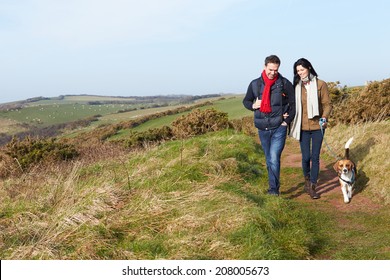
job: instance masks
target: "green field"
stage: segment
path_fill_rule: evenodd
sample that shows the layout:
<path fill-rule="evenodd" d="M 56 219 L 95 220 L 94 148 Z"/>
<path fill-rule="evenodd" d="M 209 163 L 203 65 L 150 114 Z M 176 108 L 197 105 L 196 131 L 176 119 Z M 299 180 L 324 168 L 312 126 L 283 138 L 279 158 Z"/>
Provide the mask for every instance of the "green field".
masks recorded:
<path fill-rule="evenodd" d="M 11 119 L 19 122 L 37 126 L 48 126 L 61 123 L 65 123 L 79 120 L 97 115 L 105 115 L 115 113 L 121 110 L 134 108 L 133 105 L 114 104 L 106 105 L 96 105 L 74 104 L 53 104 L 29 106 L 22 109 L 4 111 L 0 111 L 0 118 L 7 119 Z"/>
<path fill-rule="evenodd" d="M 199 109 L 204 110 L 213 108 L 219 111 L 226 112 L 230 120 L 239 119 L 245 116 L 249 116 L 253 114 L 252 112 L 245 109 L 242 104 L 242 100 L 243 96 L 238 95 L 233 97 L 219 99 L 213 102 L 213 105 L 205 106 Z M 190 113 L 188 112 L 174 115 L 166 116 L 165 117 L 149 121 L 133 129 L 136 131 L 144 131 L 150 129 L 157 128 L 162 126 L 171 124 L 175 119 L 181 116 Z M 120 133 L 124 133 L 123 131 Z"/>
<path fill-rule="evenodd" d="M 98 118 L 100 119 L 96 122 L 93 124 L 96 126 L 103 124 L 110 124 L 119 122 L 124 121 L 126 121 L 140 117 L 157 113 L 175 109 L 179 107 L 182 107 L 182 105 L 174 105 L 170 106 L 157 108 L 147 108 L 128 112 L 118 113 L 108 114 Z"/>
<path fill-rule="evenodd" d="M 153 104 L 107 104 L 91 105 L 87 102 L 117 101 L 121 98 L 114 98 L 108 101 L 106 97 L 101 97 L 79 96 L 71 96 L 61 99 L 42 100 L 25 104 L 23 108 L 18 108 L 3 110 L 0 111 L 0 120 L 2 120 L 2 125 L 0 128 L 0 132 L 5 133 L 15 133 L 28 130 L 29 127 L 35 127 L 42 128 L 60 124 L 68 123 L 92 117 L 97 117 L 97 121 L 93 122 L 87 127 L 77 130 L 77 133 L 90 130 L 103 125 L 110 125 L 143 117 L 149 115 L 175 109 L 179 107 L 192 106 L 207 101 L 212 102 L 212 105 L 203 106 L 199 109 L 204 110 L 213 108 L 219 111 L 226 112 L 230 120 L 237 119 L 253 114 L 242 106 L 242 95 L 229 95 L 223 98 L 208 98 L 202 99 L 186 104 L 181 104 L 177 101 L 170 105 L 160 107 L 150 108 Z M 132 129 L 121 130 L 112 139 L 124 137 L 129 134 L 131 130 L 138 131 L 143 131 L 164 126 L 169 125 L 176 119 L 181 116 L 190 113 L 188 112 L 169 115 L 150 120 Z M 72 131 L 66 131 L 67 135 L 71 134 L 73 135 Z"/>
<path fill-rule="evenodd" d="M 135 98 L 124 98 L 116 97 L 104 96 L 82 95 L 68 95 L 62 97 L 46 99 L 34 102 L 34 104 L 41 105 L 50 105 L 54 103 L 61 105 L 66 104 L 85 104 L 85 105 L 92 101 L 102 102 L 114 102 L 114 101 L 119 103 L 130 102 L 135 100 Z"/>
<path fill-rule="evenodd" d="M 169 110 L 184 106 L 190 106 L 202 102 L 215 100 L 215 98 L 201 98 L 193 101 L 190 97 L 181 97 L 167 96 L 123 98 L 119 97 L 95 96 L 82 95 L 80 96 L 68 96 L 55 98 L 36 100 L 29 102 L 16 103 L 12 105 L 2 104 L 0 112 L 0 119 L 2 123 L 0 127 L 0 133 L 15 133 L 26 130 L 30 127 L 36 127 L 40 128 L 73 122 L 92 117 L 97 116 L 99 120 L 90 125 L 92 129 L 103 124 L 111 124 Z M 151 123 L 151 128 L 155 125 Z"/>

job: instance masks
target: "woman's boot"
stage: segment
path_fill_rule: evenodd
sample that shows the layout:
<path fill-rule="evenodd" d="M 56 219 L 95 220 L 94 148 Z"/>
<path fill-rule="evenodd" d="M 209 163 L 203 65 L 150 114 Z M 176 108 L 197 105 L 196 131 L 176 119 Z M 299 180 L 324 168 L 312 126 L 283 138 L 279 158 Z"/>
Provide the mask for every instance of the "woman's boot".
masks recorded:
<path fill-rule="evenodd" d="M 309 194 L 312 199 L 316 199 L 320 198 L 320 196 L 316 191 L 317 185 L 312 183 L 311 184 L 309 188 Z"/>

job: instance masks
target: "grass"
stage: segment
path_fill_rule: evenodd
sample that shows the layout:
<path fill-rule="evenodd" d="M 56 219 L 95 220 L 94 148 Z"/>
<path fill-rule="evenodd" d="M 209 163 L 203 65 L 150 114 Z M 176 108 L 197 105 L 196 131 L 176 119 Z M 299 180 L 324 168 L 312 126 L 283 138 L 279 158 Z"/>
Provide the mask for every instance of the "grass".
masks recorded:
<path fill-rule="evenodd" d="M 267 180 L 263 153 L 253 138 L 230 130 L 205 135 L 182 141 L 169 141 L 159 146 L 129 153 L 111 151 L 112 156 L 97 161 L 81 162 L 47 168 L 44 173 L 36 171 L 0 182 L 0 258 L 5 259 L 350 259 L 390 259 L 390 233 L 385 226 L 390 216 L 384 197 L 375 194 L 375 163 L 370 160 L 370 154 L 385 150 L 388 123 L 380 122 L 354 127 L 337 126 L 328 130 L 326 136 L 335 148 L 340 146 L 352 133 L 356 138 L 350 152 L 357 157 L 360 171 L 369 179 L 358 197 L 379 200 L 375 203 L 356 205 L 357 199 L 351 205 L 335 207 L 332 201 L 339 200 L 340 193 L 327 195 L 316 201 L 289 198 L 288 193 L 278 197 L 266 196 Z M 282 187 L 298 185 L 302 187 L 300 168 L 287 167 L 282 169 Z M 373 144 L 366 147 L 367 133 L 373 134 Z M 297 149 L 290 140 L 285 149 Z M 389 189 L 388 183 L 384 181 L 381 188 Z M 324 154 L 323 159 L 328 162 L 333 161 Z M 355 154 L 360 149 L 367 153 Z"/>
<path fill-rule="evenodd" d="M 173 105 L 171 106 L 156 108 L 147 108 L 128 112 L 120 113 L 109 114 L 101 117 L 98 119 L 100 120 L 95 123 L 96 125 L 105 124 L 111 124 L 116 122 L 125 121 L 139 117 L 147 115 L 154 114 L 158 112 L 162 112 L 180 107 L 182 106 L 180 105 Z"/>
<path fill-rule="evenodd" d="M 247 109 L 243 107 L 242 101 L 244 97 L 244 95 L 237 95 L 228 98 L 222 99 L 215 101 L 213 106 L 210 107 L 212 107 L 219 111 L 225 112 L 228 113 L 230 119 L 240 119 L 243 117 L 248 116 L 252 116 L 254 112 L 247 110 Z"/>
<path fill-rule="evenodd" d="M 390 189 L 390 184 L 385 176 L 378 176 L 378 169 L 389 169 L 387 144 L 389 140 L 389 122 L 383 121 L 372 123 L 366 123 L 352 126 L 338 125 L 327 130 L 325 138 L 328 143 L 335 152 L 343 156 L 345 142 L 354 135 L 354 141 L 350 148 L 351 157 L 357 163 L 358 173 L 356 185 L 359 190 L 355 193 L 355 197 L 350 204 L 346 205 L 342 202 L 341 193 L 337 188 L 335 192 L 322 195 L 321 199 L 314 201 L 309 199 L 305 199 L 306 195 L 295 195 L 294 201 L 300 203 L 299 207 L 311 212 L 317 217 L 312 220 L 312 226 L 316 228 L 317 239 L 322 245 L 318 248 L 314 248 L 311 255 L 313 259 L 331 259 L 354 260 L 390 259 L 390 252 L 388 244 L 390 244 L 390 233 L 386 225 L 390 217 L 390 211 L 387 206 Z M 303 189 L 302 177 L 300 167 L 294 168 L 282 168 L 282 186 L 298 186 L 298 189 Z M 321 157 L 327 167 L 331 169 L 335 160 L 324 145 Z M 299 153 L 299 148 L 294 141 L 288 140 L 286 149 Z M 291 193 L 284 195 L 285 199 L 291 197 Z"/>
<path fill-rule="evenodd" d="M 156 113 L 174 109 L 184 106 L 180 104 L 156 108 L 149 108 L 139 109 L 143 104 L 119 104 L 89 105 L 86 103 L 92 100 L 105 101 L 109 97 L 102 97 L 80 96 L 68 96 L 62 100 L 43 100 L 32 104 L 22 109 L 16 110 L 0 111 L 0 117 L 3 121 L 0 127 L 0 132 L 5 133 L 16 133 L 26 130 L 26 124 L 41 127 L 70 122 L 94 116 L 100 116 L 97 121 L 92 122 L 88 127 L 65 132 L 68 137 L 75 137 L 81 133 L 90 131 L 102 125 L 117 123 Z M 252 114 L 242 106 L 242 100 L 243 96 L 237 95 L 226 98 L 212 98 L 213 105 L 209 106 L 202 106 L 201 110 L 212 108 L 228 113 L 231 120 Z M 177 118 L 188 113 L 171 115 L 148 121 L 134 128 L 121 130 L 110 139 L 114 140 L 126 137 L 133 131 L 145 131 L 150 129 L 159 128 L 165 125 L 169 125 Z M 117 113 L 121 110 L 134 109 L 139 108 L 128 112 L 123 112 Z M 117 99 L 113 98 L 108 100 L 114 101 Z M 205 100 L 201 99 L 199 102 Z"/>
<path fill-rule="evenodd" d="M 128 101 L 132 101 L 136 99 L 134 98 L 125 98 L 110 96 L 88 95 L 66 95 L 61 98 L 52 98 L 35 102 L 33 103 L 36 104 L 51 104 L 55 102 L 59 104 L 73 104 L 75 103 L 88 104 L 88 102 L 94 101 L 105 102 L 109 101 L 110 102 L 115 101 L 119 102 Z"/>
<path fill-rule="evenodd" d="M 1 259 L 247 259 L 309 259 L 315 243 L 315 228 L 311 227 L 312 214 L 297 207 L 295 202 L 265 195 L 266 181 L 262 155 L 252 138 L 227 130 L 183 141 L 172 141 L 146 151 L 120 155 L 119 158 L 88 164 L 76 162 L 61 171 L 49 170 L 44 174 L 27 174 L 22 178 L 3 181 L 0 209 L 1 217 Z"/>
<path fill-rule="evenodd" d="M 390 233 L 385 226 L 389 219 L 390 186 L 386 176 L 378 176 L 378 170 L 390 170 L 388 159 L 389 121 L 358 124 L 353 126 L 337 125 L 327 130 L 325 139 L 336 152 L 342 156 L 345 142 L 352 135 L 356 138 L 351 146 L 351 155 L 358 165 L 358 175 L 359 197 L 365 198 L 366 204 L 356 205 L 356 200 L 347 206 L 333 205 L 333 201 L 341 194 L 324 196 L 318 201 L 307 201 L 284 194 L 280 197 L 270 197 L 266 195 L 267 181 L 264 159 L 260 146 L 256 144 L 253 138 L 228 130 L 197 137 L 183 141 L 169 141 L 157 147 L 151 146 L 144 150 L 128 152 L 121 150 L 93 150 L 97 160 L 86 160 L 35 169 L 17 178 L 10 178 L 0 181 L 0 258 L 5 259 L 390 259 Z M 216 100 L 212 107 L 229 113 L 230 119 L 252 114 L 242 107 L 241 96 Z M 302 186 L 301 169 L 293 167 L 282 167 L 282 186 Z M 136 129 L 144 130 L 165 125 L 178 116 L 170 116 L 147 122 Z M 330 168 L 334 160 L 324 146 L 322 158 Z M 106 115 L 103 119 L 110 123 L 113 116 L 130 117 L 132 113 Z M 286 149 L 297 149 L 288 141 Z M 123 130 L 119 137 L 125 137 L 127 132 Z M 148 111 L 138 110 L 142 114 Z"/>
<path fill-rule="evenodd" d="M 380 209 L 374 213 L 371 211 L 360 211 L 340 217 L 340 212 L 334 211 L 332 215 L 333 220 L 339 221 L 337 230 L 333 230 L 332 242 L 329 245 L 327 249 L 322 252 L 322 257 L 326 257 L 330 254 L 333 259 L 358 260 L 373 260 L 375 259 L 386 260 L 390 259 L 390 251 L 388 245 L 390 241 L 390 234 L 385 224 L 387 224 L 390 213 L 387 209 Z"/>
<path fill-rule="evenodd" d="M 243 107 L 242 102 L 243 96 L 239 95 L 235 96 L 232 96 L 228 98 L 221 98 L 217 100 L 213 100 L 213 105 L 204 106 L 199 109 L 204 110 L 213 108 L 219 111 L 228 113 L 228 115 L 230 120 L 241 118 L 252 114 L 252 112 L 247 110 Z M 189 113 L 189 112 L 165 116 L 157 119 L 151 120 L 136 127 L 130 130 L 130 129 L 121 130 L 114 136 L 110 139 L 117 139 L 125 137 L 132 131 L 145 131 L 150 129 L 159 128 L 165 125 L 169 125 L 176 119 L 181 116 Z M 100 119 L 102 121 L 108 117 L 105 117 Z"/>
<path fill-rule="evenodd" d="M 11 134 L 11 135 L 18 132 L 25 130 L 27 128 L 23 128 L 21 124 L 14 120 L 13 120 L 6 118 L 2 118 L 0 122 L 0 133 Z"/>
<path fill-rule="evenodd" d="M 109 114 L 126 109 L 134 108 L 134 105 L 125 105 L 121 104 L 113 105 L 96 105 L 74 104 L 52 104 L 46 105 L 38 105 L 26 107 L 20 110 L 0 111 L 0 118 L 11 119 L 23 123 L 39 126 L 46 126 L 74 121 L 93 116 Z"/>
<path fill-rule="evenodd" d="M 390 142 L 390 121 L 382 121 L 380 122 L 368 122 L 351 126 L 339 125 L 334 127 L 326 134 L 325 138 L 332 150 L 341 156 L 344 156 L 344 146 L 346 142 L 350 137 L 355 137 L 350 147 L 350 155 L 357 165 L 358 171 L 357 185 L 361 186 L 360 192 L 364 190 L 369 196 L 386 205 L 390 204 L 390 180 L 387 180 L 387 176 L 378 175 L 378 170 L 390 170 L 389 151 L 387 144 Z"/>
<path fill-rule="evenodd" d="M 65 96 L 62 98 L 52 98 L 28 103 L 24 102 L 23 107 L 17 108 L 0 109 L 0 119 L 3 123 L 0 127 L 0 133 L 15 133 L 26 130 L 26 125 L 40 127 L 45 127 L 53 125 L 67 123 L 94 116 L 100 116 L 98 121 L 93 123 L 89 129 L 93 129 L 102 124 L 111 124 L 129 119 L 177 108 L 182 107 L 184 103 L 192 105 L 194 102 L 184 96 L 161 96 L 138 98 L 126 98 L 102 96 L 79 95 L 73 96 Z M 195 103 L 207 100 L 212 101 L 217 99 L 216 98 L 204 98 L 198 99 Z M 90 102 L 100 102 L 104 104 L 91 105 Z M 158 108 L 148 108 L 152 106 Z"/>

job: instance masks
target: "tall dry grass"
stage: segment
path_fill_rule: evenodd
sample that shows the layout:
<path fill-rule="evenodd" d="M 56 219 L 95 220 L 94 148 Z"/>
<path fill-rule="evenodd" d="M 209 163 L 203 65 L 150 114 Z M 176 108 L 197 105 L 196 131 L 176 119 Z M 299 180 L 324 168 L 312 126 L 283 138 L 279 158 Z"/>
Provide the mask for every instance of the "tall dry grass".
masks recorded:
<path fill-rule="evenodd" d="M 315 230 L 311 225 L 311 214 L 296 208 L 293 202 L 265 195 L 267 183 L 263 157 L 252 138 L 229 130 L 181 141 L 167 142 L 157 147 L 150 146 L 144 150 L 121 153 L 111 158 L 102 156 L 86 161 L 74 161 L 61 166 L 50 165 L 44 170 L 27 173 L 20 177 L 8 178 L 0 183 L 0 252 L 2 259 L 265 259 L 296 259 L 309 258 L 316 239 Z"/>
<path fill-rule="evenodd" d="M 366 192 L 374 199 L 381 200 L 386 204 L 390 204 L 390 181 L 387 177 L 387 173 L 390 168 L 390 150 L 388 146 L 390 142 L 390 121 L 381 121 L 379 122 L 366 122 L 353 125 L 348 125 L 340 124 L 331 128 L 326 132 L 325 139 L 331 148 L 341 157 L 344 155 L 344 147 L 346 142 L 350 137 L 354 137 L 354 141 L 350 147 L 350 153 L 351 157 L 356 163 L 358 168 L 357 183 L 357 187 Z M 326 147 L 325 151 L 333 157 Z"/>

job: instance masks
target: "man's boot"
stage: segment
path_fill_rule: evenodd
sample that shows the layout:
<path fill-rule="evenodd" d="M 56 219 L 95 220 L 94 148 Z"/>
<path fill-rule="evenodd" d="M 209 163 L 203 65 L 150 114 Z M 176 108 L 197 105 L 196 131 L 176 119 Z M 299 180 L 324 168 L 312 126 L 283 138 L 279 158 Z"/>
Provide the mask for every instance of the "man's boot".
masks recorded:
<path fill-rule="evenodd" d="M 316 199 L 320 198 L 320 196 L 316 191 L 316 189 L 317 185 L 312 183 L 311 182 L 311 186 L 309 188 L 309 194 L 312 199 Z"/>
<path fill-rule="evenodd" d="M 304 188 L 305 192 L 309 194 L 310 193 L 309 190 L 311 186 L 310 177 L 311 176 L 305 176 L 305 181 Z"/>

